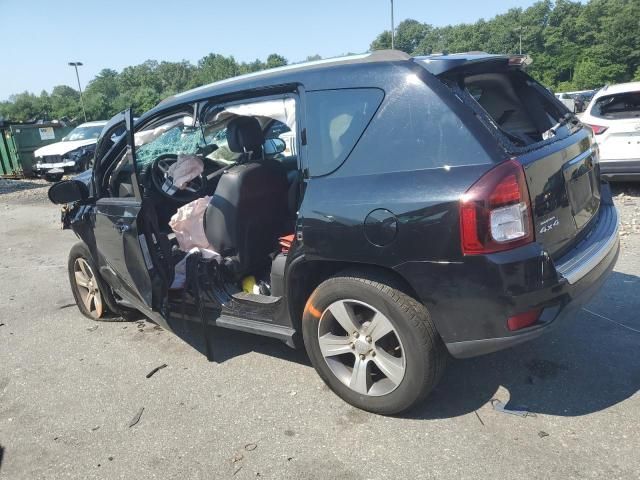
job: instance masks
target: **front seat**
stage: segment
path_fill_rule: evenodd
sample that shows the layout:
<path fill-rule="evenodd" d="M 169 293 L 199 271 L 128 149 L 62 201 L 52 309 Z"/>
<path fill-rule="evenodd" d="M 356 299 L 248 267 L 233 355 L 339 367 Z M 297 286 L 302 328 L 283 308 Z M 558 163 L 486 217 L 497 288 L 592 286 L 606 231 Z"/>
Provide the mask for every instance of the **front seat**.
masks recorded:
<path fill-rule="evenodd" d="M 269 265 L 271 253 L 277 250 L 278 238 L 283 232 L 283 227 L 287 217 L 287 201 L 288 183 L 285 169 L 276 160 L 264 160 L 263 153 L 264 136 L 258 120 L 253 117 L 239 116 L 230 121 L 227 127 L 227 135 L 228 147 L 232 152 L 241 154 L 237 164 L 223 173 L 204 215 L 204 227 L 207 238 L 214 249 L 224 257 L 228 272 L 234 280 L 238 280 L 249 274 L 258 274 Z"/>

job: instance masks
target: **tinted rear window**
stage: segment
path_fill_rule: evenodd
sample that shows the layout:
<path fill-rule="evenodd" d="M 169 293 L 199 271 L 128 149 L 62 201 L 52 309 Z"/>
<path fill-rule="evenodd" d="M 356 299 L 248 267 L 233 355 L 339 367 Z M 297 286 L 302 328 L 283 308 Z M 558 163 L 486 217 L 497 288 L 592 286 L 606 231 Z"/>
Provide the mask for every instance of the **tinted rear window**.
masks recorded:
<path fill-rule="evenodd" d="M 321 176 L 332 172 L 342 164 L 353 149 L 383 99 L 384 94 L 382 90 L 373 88 L 351 89 L 312 91 L 307 94 L 307 136 L 309 172 L 310 176 Z"/>
<path fill-rule="evenodd" d="M 597 99 L 591 111 L 591 115 L 602 118 L 611 119 L 623 119 L 640 117 L 640 92 L 626 92 L 626 93 L 604 96 Z"/>

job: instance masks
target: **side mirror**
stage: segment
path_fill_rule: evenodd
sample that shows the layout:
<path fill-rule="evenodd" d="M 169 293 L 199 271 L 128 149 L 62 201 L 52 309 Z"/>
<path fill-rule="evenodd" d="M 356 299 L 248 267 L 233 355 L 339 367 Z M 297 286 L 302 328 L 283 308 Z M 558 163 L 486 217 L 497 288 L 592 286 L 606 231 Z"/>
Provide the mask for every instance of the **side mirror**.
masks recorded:
<path fill-rule="evenodd" d="M 51 202 L 55 204 L 65 204 L 85 200 L 89 198 L 89 191 L 87 185 L 80 181 L 71 179 L 73 180 L 65 180 L 57 183 L 50 187 L 48 191 L 48 196 Z"/>
<path fill-rule="evenodd" d="M 263 146 L 265 156 L 266 155 L 273 155 L 281 153 L 285 151 L 286 147 L 286 143 L 282 139 L 278 138 L 266 139 Z"/>

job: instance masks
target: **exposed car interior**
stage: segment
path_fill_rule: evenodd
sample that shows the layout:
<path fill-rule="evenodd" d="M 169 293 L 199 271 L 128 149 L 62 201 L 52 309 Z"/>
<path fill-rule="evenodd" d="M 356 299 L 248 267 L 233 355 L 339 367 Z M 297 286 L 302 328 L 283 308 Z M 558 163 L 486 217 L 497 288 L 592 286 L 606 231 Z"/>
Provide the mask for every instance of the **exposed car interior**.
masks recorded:
<path fill-rule="evenodd" d="M 495 124 L 509 139 L 515 146 L 527 146 L 541 141 L 547 138 L 551 133 L 556 134 L 556 129 L 563 126 L 557 124 L 562 120 L 563 113 L 525 81 L 516 74 L 507 72 L 493 72 L 489 73 L 480 73 L 467 76 L 463 79 L 465 89 L 488 115 Z"/>
<path fill-rule="evenodd" d="M 270 276 L 271 264 L 280 252 L 279 238 L 293 234 L 300 189 L 296 147 L 295 101 L 289 97 L 241 104 L 225 105 L 205 105 L 197 119 L 183 112 L 153 123 L 135 134 L 136 154 L 136 168 L 145 197 L 153 202 L 159 232 L 171 246 L 171 258 L 175 267 L 185 256 L 169 224 L 178 209 L 198 199 L 208 198 L 207 207 L 193 223 L 202 227 L 210 248 L 222 257 L 229 293 L 243 292 L 258 295 L 271 295 Z M 109 190 L 112 196 L 125 197 L 134 196 L 130 173 L 132 168 L 125 154 L 109 176 Z M 252 279 L 247 287 L 246 278 Z"/>

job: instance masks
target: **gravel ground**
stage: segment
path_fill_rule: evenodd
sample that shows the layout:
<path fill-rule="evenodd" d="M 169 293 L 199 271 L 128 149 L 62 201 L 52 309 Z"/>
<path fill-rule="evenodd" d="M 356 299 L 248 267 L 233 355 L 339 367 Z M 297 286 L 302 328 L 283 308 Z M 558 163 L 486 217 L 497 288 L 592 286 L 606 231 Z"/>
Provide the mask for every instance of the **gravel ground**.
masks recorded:
<path fill-rule="evenodd" d="M 71 232 L 59 230 L 59 210 L 46 201 L 46 181 L 0 181 L 0 353 L 0 479 L 131 478 L 193 479 L 246 478 L 298 479 L 465 478 L 640 478 L 639 454 L 640 382 L 640 277 L 640 187 L 616 184 L 614 197 L 622 218 L 622 252 L 615 271 L 585 310 L 550 333 L 523 346 L 475 359 L 451 362 L 440 386 L 420 408 L 401 418 L 380 417 L 351 408 L 326 389 L 303 354 L 270 339 L 219 329 L 211 329 L 215 362 L 206 362 L 200 344 L 189 335 L 179 338 L 149 323 L 93 323 L 81 316 L 74 305 L 66 274 L 66 254 L 76 239 Z M 511 406 L 526 406 L 535 416 L 522 417 L 496 412 L 490 403 L 494 397 Z M 165 363 L 167 367 L 146 379 L 147 372 Z M 137 424 L 129 426 L 141 411 Z"/>

